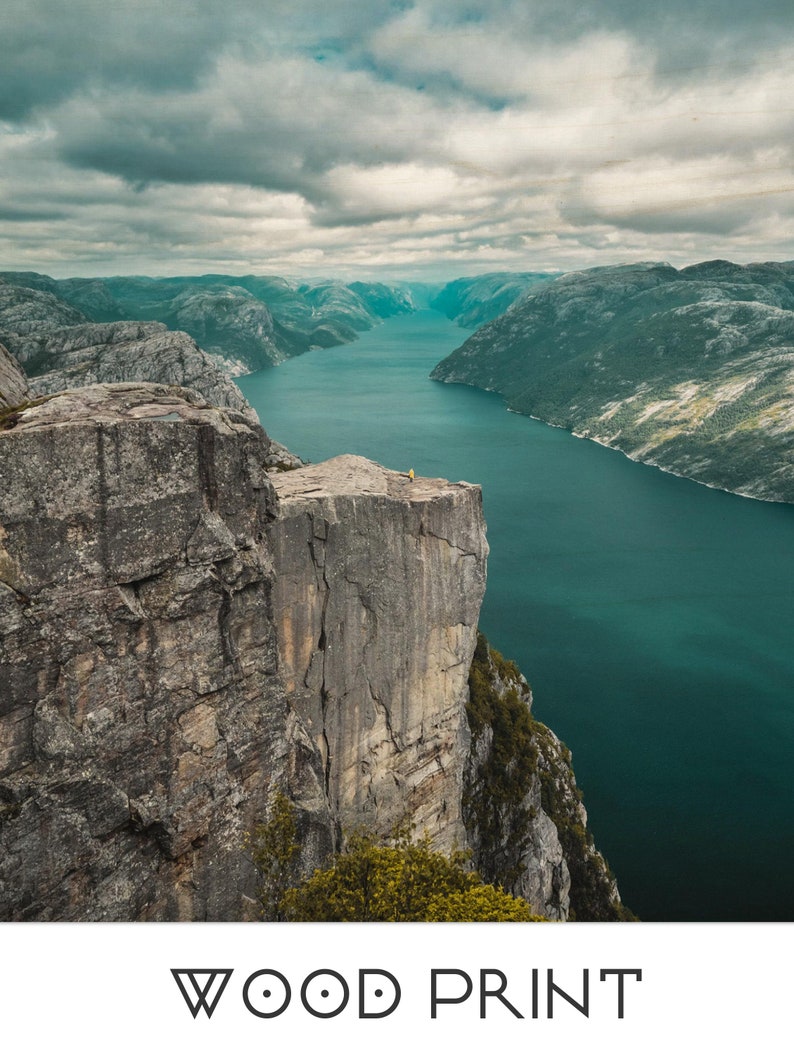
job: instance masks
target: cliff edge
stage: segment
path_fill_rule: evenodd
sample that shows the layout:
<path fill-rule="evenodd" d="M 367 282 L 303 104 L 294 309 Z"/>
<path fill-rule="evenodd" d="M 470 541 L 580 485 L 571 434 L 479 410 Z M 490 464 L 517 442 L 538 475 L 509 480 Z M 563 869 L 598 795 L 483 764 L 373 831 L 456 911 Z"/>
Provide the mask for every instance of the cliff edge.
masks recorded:
<path fill-rule="evenodd" d="M 303 873 L 320 863 L 338 841 L 341 829 L 370 823 L 383 832 L 410 816 L 442 846 L 464 843 L 460 798 L 468 732 L 465 720 L 466 683 L 485 578 L 485 540 L 479 488 L 436 481 L 413 482 L 356 457 L 269 476 L 275 446 L 248 415 L 211 406 L 186 389 L 131 383 L 74 389 L 16 407 L 0 420 L 0 873 L 0 917 L 7 919 L 240 919 L 252 910 L 257 878 L 244 849 L 246 835 L 265 815 L 276 791 L 285 790 L 298 811 Z"/>
<path fill-rule="evenodd" d="M 429 834 L 435 848 L 446 850 L 466 845 L 461 810 L 462 776 L 470 742 L 465 715 L 468 671 L 476 642 L 477 619 L 485 587 L 487 551 L 480 487 L 468 484 L 416 478 L 390 471 L 361 457 L 344 456 L 272 478 L 279 500 L 279 515 L 268 528 L 278 574 L 274 592 L 274 612 L 282 667 L 289 697 L 310 731 L 324 759 L 327 792 L 333 814 L 344 831 L 364 824 L 382 835 L 409 819 Z"/>

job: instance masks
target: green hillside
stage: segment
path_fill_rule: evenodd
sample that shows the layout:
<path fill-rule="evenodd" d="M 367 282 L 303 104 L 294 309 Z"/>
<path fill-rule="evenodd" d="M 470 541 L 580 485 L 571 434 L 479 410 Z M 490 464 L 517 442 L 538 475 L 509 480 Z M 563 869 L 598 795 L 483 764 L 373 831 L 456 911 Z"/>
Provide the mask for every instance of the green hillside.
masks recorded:
<path fill-rule="evenodd" d="M 630 457 L 712 486 L 767 500 L 794 502 L 794 262 L 741 265 L 714 261 L 679 270 L 663 263 L 601 268 L 567 275 L 531 289 L 501 317 L 482 327 L 433 370 L 434 379 L 468 384 L 503 394 L 510 407 L 622 451 Z"/>

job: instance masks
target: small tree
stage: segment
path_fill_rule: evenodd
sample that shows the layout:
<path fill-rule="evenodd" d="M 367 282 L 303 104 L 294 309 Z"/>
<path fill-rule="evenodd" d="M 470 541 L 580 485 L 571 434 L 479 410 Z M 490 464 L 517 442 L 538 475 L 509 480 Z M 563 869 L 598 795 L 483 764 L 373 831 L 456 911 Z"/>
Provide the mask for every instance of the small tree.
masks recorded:
<path fill-rule="evenodd" d="M 248 841 L 248 847 L 261 879 L 258 894 L 262 907 L 263 919 L 274 921 L 282 921 L 286 919 L 283 908 L 284 894 L 297 880 L 296 872 L 300 845 L 297 839 L 297 829 L 294 806 L 280 790 L 274 798 L 268 821 L 256 827 Z"/>

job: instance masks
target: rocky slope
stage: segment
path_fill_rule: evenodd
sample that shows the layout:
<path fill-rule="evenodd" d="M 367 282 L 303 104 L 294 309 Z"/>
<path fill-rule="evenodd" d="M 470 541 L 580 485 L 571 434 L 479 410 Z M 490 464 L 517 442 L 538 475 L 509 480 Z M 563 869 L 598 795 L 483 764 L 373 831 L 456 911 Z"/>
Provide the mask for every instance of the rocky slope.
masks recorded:
<path fill-rule="evenodd" d="M 4 346 L 0 343 L 0 410 L 18 406 L 31 398 L 31 391 L 26 377 L 20 369 L 17 361 Z"/>
<path fill-rule="evenodd" d="M 498 272 L 457 279 L 449 283 L 430 300 L 430 307 L 455 320 L 463 327 L 472 329 L 482 325 L 501 315 L 531 287 L 550 280 L 556 276 L 551 274 L 534 272 L 524 273 Z"/>
<path fill-rule="evenodd" d="M 171 300 L 166 309 L 159 312 L 157 317 L 171 329 L 187 332 L 205 351 L 232 365 L 232 373 L 250 372 L 283 361 L 288 355 L 277 335 L 273 317 L 265 304 L 240 287 L 225 286 L 209 290 L 185 290 Z"/>
<path fill-rule="evenodd" d="M 23 366 L 38 393 L 48 393 L 102 382 L 149 381 L 188 387 L 200 393 L 210 402 L 254 416 L 254 412 L 232 380 L 186 333 L 168 330 L 162 323 L 125 322 L 102 324 L 89 322 L 54 294 L 25 287 L 14 287 L 0 280 L 0 338 Z"/>
<path fill-rule="evenodd" d="M 3 334 L 17 358 L 29 371 L 37 392 L 47 394 L 94 384 L 133 381 L 149 381 L 189 388 L 201 394 L 211 403 L 252 415 L 253 411 L 237 387 L 196 344 L 186 333 L 172 331 L 158 323 L 121 322 L 102 324 L 83 324 L 22 337 L 14 334 Z"/>
<path fill-rule="evenodd" d="M 571 764 L 571 754 L 550 729 L 532 717 L 532 691 L 517 667 L 491 648 L 480 633 L 469 674 L 469 698 L 466 711 L 472 738 L 464 775 L 463 811 L 468 844 L 473 850 L 473 862 L 482 876 L 530 902 L 535 912 L 549 919 L 569 919 L 614 921 L 634 918 L 621 902 L 615 879 L 595 846 Z"/>
<path fill-rule="evenodd" d="M 767 500 L 794 502 L 794 264 L 738 265 L 717 261 L 679 270 L 663 264 L 602 268 L 565 276 L 530 291 L 506 313 L 475 333 L 432 372 L 434 379 L 472 384 L 504 395 L 510 407 L 618 449 L 633 458 L 713 486 Z"/>
<path fill-rule="evenodd" d="M 66 302 L 53 292 L 32 286 L 12 284 L 0 277 L 0 332 L 7 334 L 28 335 L 46 328 L 50 329 L 81 324 L 90 321 L 83 313 Z"/>

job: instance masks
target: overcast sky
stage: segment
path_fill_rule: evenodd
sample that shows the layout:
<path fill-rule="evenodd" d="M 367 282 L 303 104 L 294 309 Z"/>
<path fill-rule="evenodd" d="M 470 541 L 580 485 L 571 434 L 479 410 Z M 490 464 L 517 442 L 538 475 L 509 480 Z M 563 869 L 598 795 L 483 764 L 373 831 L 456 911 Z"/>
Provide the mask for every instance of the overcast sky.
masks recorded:
<path fill-rule="evenodd" d="M 720 256 L 739 261 L 794 258 L 794 4 L 789 0 L 487 0 L 470 5 L 460 0 L 284 0 L 3 0 L 0 21 L 0 269 L 30 269 L 57 275 L 247 273 L 444 279 L 491 270 L 562 270 L 637 260 L 663 259 L 677 265 Z"/>

